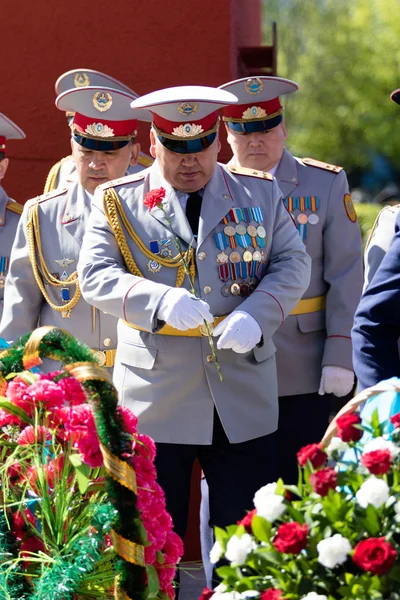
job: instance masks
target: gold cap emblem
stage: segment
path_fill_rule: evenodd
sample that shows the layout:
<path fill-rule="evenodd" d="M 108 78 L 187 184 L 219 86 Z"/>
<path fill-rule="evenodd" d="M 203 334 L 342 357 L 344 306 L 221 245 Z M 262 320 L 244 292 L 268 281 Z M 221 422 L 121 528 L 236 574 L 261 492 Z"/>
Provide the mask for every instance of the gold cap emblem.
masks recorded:
<path fill-rule="evenodd" d="M 92 123 L 86 127 L 85 133 L 95 137 L 104 137 L 106 138 L 114 136 L 114 130 L 107 125 L 102 123 Z"/>
<path fill-rule="evenodd" d="M 96 92 L 93 96 L 93 104 L 96 109 L 100 112 L 104 112 L 110 109 L 112 105 L 113 101 L 111 93 L 106 92 Z"/>
<path fill-rule="evenodd" d="M 251 78 L 247 80 L 245 84 L 245 88 L 248 93 L 252 95 L 256 95 L 259 94 L 262 90 L 264 86 L 263 82 L 260 78 L 256 77 L 257 78 Z"/>
<path fill-rule="evenodd" d="M 265 118 L 267 117 L 267 114 L 265 110 L 258 106 L 253 106 L 248 108 L 243 112 L 242 117 L 244 119 L 250 120 L 254 119 Z"/>
<path fill-rule="evenodd" d="M 74 86 L 77 87 L 89 86 L 90 84 L 90 80 L 87 74 L 83 72 L 79 73 L 76 73 L 74 77 Z"/>
<path fill-rule="evenodd" d="M 198 111 L 198 104 L 194 102 L 186 102 L 184 103 L 180 103 L 177 108 L 178 112 L 183 115 L 188 116 Z"/>
<path fill-rule="evenodd" d="M 172 132 L 173 135 L 179 137 L 192 137 L 200 134 L 204 131 L 202 125 L 192 124 L 183 124 L 178 127 L 174 128 Z"/>

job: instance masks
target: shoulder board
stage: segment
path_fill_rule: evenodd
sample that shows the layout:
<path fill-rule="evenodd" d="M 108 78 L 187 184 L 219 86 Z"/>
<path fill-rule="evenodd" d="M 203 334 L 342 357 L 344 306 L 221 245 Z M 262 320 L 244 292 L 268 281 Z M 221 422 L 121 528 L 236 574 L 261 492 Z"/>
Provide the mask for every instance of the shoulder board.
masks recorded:
<path fill-rule="evenodd" d="M 242 175 L 264 179 L 268 180 L 273 181 L 273 177 L 270 173 L 258 170 L 246 168 L 231 166 L 227 166 L 228 170 L 233 173 L 237 175 Z"/>
<path fill-rule="evenodd" d="M 46 201 L 59 196 L 63 195 L 68 191 L 68 187 L 59 187 L 54 190 L 50 191 L 49 192 L 36 197 L 29 201 L 29 205 L 31 206 L 35 204 L 39 204 Z"/>
<path fill-rule="evenodd" d="M 310 158 L 304 158 L 303 157 L 302 162 L 308 166 L 312 166 L 321 169 L 329 171 L 334 173 L 338 173 L 343 170 L 343 167 L 334 165 L 320 161 Z"/>
<path fill-rule="evenodd" d="M 114 187 L 127 184 L 134 182 L 139 181 L 144 178 L 146 174 L 146 169 L 137 173 L 131 174 L 118 179 L 112 180 L 97 187 L 97 189 L 105 190 Z"/>
<path fill-rule="evenodd" d="M 24 207 L 15 201 L 8 201 L 6 207 L 6 209 L 17 214 L 21 215 Z"/>
<path fill-rule="evenodd" d="M 64 162 L 72 159 L 72 155 L 68 155 L 60 160 L 52 166 L 47 176 L 44 188 L 44 193 L 52 191 L 56 188 L 56 181 L 62 165 Z"/>
<path fill-rule="evenodd" d="M 139 155 L 138 162 L 138 164 L 143 165 L 141 166 L 149 167 L 153 164 L 154 160 L 154 159 L 146 155 Z"/>

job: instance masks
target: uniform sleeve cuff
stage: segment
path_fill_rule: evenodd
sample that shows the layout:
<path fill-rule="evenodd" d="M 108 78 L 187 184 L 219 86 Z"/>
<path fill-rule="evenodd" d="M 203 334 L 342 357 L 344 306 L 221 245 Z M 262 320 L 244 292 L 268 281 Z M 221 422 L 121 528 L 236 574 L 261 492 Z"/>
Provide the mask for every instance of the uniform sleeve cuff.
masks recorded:
<path fill-rule="evenodd" d="M 322 367 L 328 365 L 341 367 L 353 370 L 352 359 L 352 344 L 350 336 L 338 335 L 333 334 L 326 339 L 322 363 Z"/>

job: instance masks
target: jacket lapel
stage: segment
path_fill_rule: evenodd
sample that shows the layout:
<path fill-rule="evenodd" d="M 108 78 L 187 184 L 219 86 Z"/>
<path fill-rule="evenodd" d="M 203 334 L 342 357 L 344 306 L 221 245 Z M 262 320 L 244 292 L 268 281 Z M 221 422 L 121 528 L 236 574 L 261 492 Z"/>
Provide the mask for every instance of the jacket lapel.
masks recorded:
<path fill-rule="evenodd" d="M 164 203 L 165 209 L 166 212 L 171 219 L 171 226 L 174 233 L 189 245 L 196 247 L 196 244 L 189 224 L 179 199 L 178 193 L 169 183 L 165 181 L 160 172 L 157 162 L 156 160 L 151 169 L 150 182 L 150 190 L 153 190 L 162 187 L 166 190 L 166 195 Z M 152 212 L 157 219 L 163 223 L 166 223 L 164 213 L 159 209 L 154 209 Z"/>
<path fill-rule="evenodd" d="M 288 197 L 299 184 L 297 161 L 285 148 L 277 170 L 275 174 L 279 187 L 284 197 Z"/>
<path fill-rule="evenodd" d="M 6 221 L 6 209 L 7 203 L 9 199 L 5 191 L 1 185 L 0 188 L 0 227 L 4 226 Z"/>
<path fill-rule="evenodd" d="M 200 217 L 198 239 L 198 248 L 203 243 L 210 233 L 234 205 L 234 200 L 231 194 L 228 182 L 228 175 L 223 166 L 218 163 L 211 179 L 205 188 L 203 198 Z"/>
<path fill-rule="evenodd" d="M 91 201 L 89 196 L 84 189 L 78 182 L 74 184 L 71 184 L 67 192 L 64 208 L 61 218 L 61 224 L 76 240 L 81 247 L 84 232 L 85 234 L 85 223 L 90 213 L 91 205 Z"/>

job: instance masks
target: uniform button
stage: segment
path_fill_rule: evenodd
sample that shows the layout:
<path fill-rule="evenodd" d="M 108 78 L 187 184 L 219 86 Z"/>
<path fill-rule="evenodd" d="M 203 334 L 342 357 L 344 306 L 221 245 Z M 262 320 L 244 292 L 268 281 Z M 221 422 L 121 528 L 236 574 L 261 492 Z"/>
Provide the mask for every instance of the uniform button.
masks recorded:
<path fill-rule="evenodd" d="M 208 285 L 204 287 L 203 290 L 205 294 L 209 294 L 211 291 L 211 287 Z"/>
<path fill-rule="evenodd" d="M 198 255 L 198 259 L 200 260 L 204 260 L 206 257 L 206 253 L 204 252 L 200 252 Z"/>
<path fill-rule="evenodd" d="M 212 354 L 208 354 L 210 355 L 207 355 L 206 359 L 208 363 L 210 363 L 214 362 L 214 358 Z"/>
<path fill-rule="evenodd" d="M 224 193 L 225 194 L 222 194 L 223 199 L 229 199 L 229 198 L 228 194 Z"/>
<path fill-rule="evenodd" d="M 104 346 L 108 347 L 111 346 L 112 342 L 113 341 L 109 338 L 105 338 L 103 342 Z"/>

